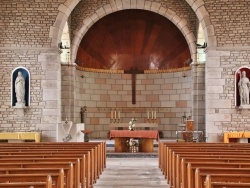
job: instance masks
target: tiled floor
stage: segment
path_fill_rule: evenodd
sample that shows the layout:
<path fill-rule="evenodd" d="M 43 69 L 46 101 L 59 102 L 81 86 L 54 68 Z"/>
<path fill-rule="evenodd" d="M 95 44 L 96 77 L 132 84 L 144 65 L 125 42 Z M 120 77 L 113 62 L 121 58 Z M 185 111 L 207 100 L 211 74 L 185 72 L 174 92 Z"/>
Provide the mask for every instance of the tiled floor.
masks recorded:
<path fill-rule="evenodd" d="M 162 173 L 158 167 L 158 158 L 146 158 L 107 158 L 107 164 L 105 169 L 100 177 L 94 186 L 94 188 L 164 188 L 168 188 L 170 187 L 167 182 Z M 114 148 L 111 146 L 114 144 L 113 140 L 106 140 L 107 146 L 108 144 L 107 151 L 109 153 L 114 153 Z M 154 147 L 154 153 L 157 153 L 158 147 Z"/>
<path fill-rule="evenodd" d="M 94 188 L 132 188 L 168 188 L 170 187 L 167 183 L 161 172 L 158 167 L 158 158 L 107 158 L 107 166 L 106 168 L 94 186 Z"/>

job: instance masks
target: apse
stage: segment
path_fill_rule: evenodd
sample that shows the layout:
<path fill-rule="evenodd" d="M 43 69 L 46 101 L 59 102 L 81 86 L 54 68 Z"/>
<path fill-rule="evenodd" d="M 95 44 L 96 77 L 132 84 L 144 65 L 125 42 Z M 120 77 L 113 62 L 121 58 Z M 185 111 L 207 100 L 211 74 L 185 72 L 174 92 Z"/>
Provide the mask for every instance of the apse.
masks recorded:
<path fill-rule="evenodd" d="M 191 57 L 188 45 L 184 37 L 180 31 L 171 21 L 164 17 L 151 11 L 143 10 L 135 10 L 124 10 L 109 14 L 98 21 L 90 28 L 83 38 L 80 44 L 77 55 L 77 64 L 83 67 L 93 69 L 122 70 L 126 71 L 133 70 L 142 71 L 155 69 L 156 70 L 178 69 L 189 65 Z M 188 61 L 188 65 L 184 63 Z"/>

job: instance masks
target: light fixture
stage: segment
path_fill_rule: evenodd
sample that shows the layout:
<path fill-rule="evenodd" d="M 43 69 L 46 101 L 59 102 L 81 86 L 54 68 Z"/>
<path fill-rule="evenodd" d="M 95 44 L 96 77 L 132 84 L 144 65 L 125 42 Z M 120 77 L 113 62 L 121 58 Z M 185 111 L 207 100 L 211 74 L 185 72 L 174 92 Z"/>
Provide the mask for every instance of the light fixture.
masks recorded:
<path fill-rule="evenodd" d="M 183 62 L 183 70 L 182 77 L 185 77 L 183 78 L 187 77 L 186 70 L 186 64 L 188 64 L 193 60 L 191 59 L 187 59 L 187 60 Z"/>
<path fill-rule="evenodd" d="M 84 73 L 83 75 L 84 69 L 83 64 L 82 62 L 80 67 L 80 61 L 79 63 L 78 59 L 76 59 L 75 62 L 79 67 L 79 71 L 80 69 L 82 73 L 80 77 L 83 78 L 85 78 Z"/>
<path fill-rule="evenodd" d="M 68 51 L 66 55 L 66 60 L 68 64 L 69 67 L 70 63 L 70 51 Z"/>

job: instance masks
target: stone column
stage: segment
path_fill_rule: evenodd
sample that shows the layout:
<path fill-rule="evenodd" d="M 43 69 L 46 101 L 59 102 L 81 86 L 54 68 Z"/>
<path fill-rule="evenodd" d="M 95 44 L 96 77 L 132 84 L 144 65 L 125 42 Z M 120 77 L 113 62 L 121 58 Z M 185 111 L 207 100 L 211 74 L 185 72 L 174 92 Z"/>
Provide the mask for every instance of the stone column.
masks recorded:
<path fill-rule="evenodd" d="M 205 64 L 201 64 L 197 63 L 192 65 L 192 104 L 193 102 L 192 109 L 192 117 L 194 121 L 195 125 L 195 130 L 205 131 Z"/>
<path fill-rule="evenodd" d="M 227 69 L 229 69 L 229 65 L 228 62 L 224 63 L 222 62 L 222 58 L 230 56 L 230 52 L 223 50 L 214 50 L 210 49 L 207 53 L 206 72 L 206 81 L 205 79 L 206 87 L 206 134 L 208 142 L 222 142 L 223 137 L 222 135 L 223 131 L 222 128 L 223 124 L 227 123 L 231 123 L 232 119 L 231 115 L 232 111 L 231 112 L 232 106 L 232 101 L 231 97 L 226 96 L 228 95 L 225 90 L 226 83 L 226 79 L 235 76 L 232 74 L 226 75 Z"/>
<path fill-rule="evenodd" d="M 62 65 L 62 120 L 63 122 L 66 118 L 66 116 L 68 120 L 73 121 L 73 124 L 81 122 L 78 120 L 76 120 L 75 114 L 75 110 L 79 112 L 80 114 L 80 108 L 78 109 L 76 109 L 75 101 L 76 99 L 76 91 L 75 93 L 76 87 L 76 69 L 75 65 L 69 64 L 71 65 L 63 64 Z M 78 117 L 78 119 L 80 115 L 79 113 Z"/>
<path fill-rule="evenodd" d="M 37 125 L 37 128 L 43 131 L 43 141 L 56 141 L 56 129 L 57 123 L 61 122 L 61 74 L 60 57 L 60 53 L 57 48 L 53 50 L 53 49 L 46 52 L 42 52 L 38 57 L 38 62 L 41 64 L 42 70 L 45 76 L 41 78 L 41 80 L 42 100 L 44 104 L 44 108 L 42 110 L 41 120 L 41 124 Z"/>

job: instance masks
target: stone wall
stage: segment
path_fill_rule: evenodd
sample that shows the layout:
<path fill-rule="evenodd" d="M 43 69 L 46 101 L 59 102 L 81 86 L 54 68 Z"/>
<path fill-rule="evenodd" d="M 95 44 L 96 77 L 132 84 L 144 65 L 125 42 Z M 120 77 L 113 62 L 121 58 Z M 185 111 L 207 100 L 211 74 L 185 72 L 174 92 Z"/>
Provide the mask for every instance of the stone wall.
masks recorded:
<path fill-rule="evenodd" d="M 131 74 L 114 74 L 98 73 L 77 71 L 76 75 L 76 96 L 75 107 L 76 123 L 80 122 L 79 116 L 81 107 L 87 106 L 86 128 L 95 131 L 90 135 L 95 138 L 106 138 L 108 130 L 113 129 L 109 127 L 110 121 L 110 116 L 111 109 L 121 110 L 121 121 L 124 123 L 129 122 L 132 117 L 137 118 L 139 123 L 147 122 L 147 112 L 151 107 L 157 109 L 157 121 L 159 125 L 158 129 L 163 131 L 165 138 L 176 138 L 176 130 L 178 130 L 178 124 L 182 123 L 182 117 L 185 111 L 187 116 L 191 116 L 192 111 L 191 110 L 192 103 L 191 92 L 191 80 L 190 71 L 187 72 L 188 77 L 182 77 L 182 72 L 158 74 L 138 74 L 136 80 L 136 104 L 132 105 Z M 62 77 L 63 82 L 67 82 L 71 79 L 67 74 Z M 84 74 L 85 78 L 79 77 Z M 133 108 L 135 108 L 135 112 L 133 113 Z M 136 108 L 140 108 L 140 110 L 136 110 Z"/>
<path fill-rule="evenodd" d="M 97 85 L 92 83 L 103 83 L 103 77 L 111 83 L 114 75 L 107 78 L 102 73 L 100 76 L 87 73 L 86 83 L 82 86 L 77 75 L 72 81 L 71 86 L 77 86 L 70 90 L 74 106 L 65 103 L 71 100 L 66 95 L 61 99 L 61 86 L 61 71 L 58 48 L 51 48 L 50 28 L 54 25 L 59 12 L 59 4 L 67 2 L 63 0 L 38 0 L 34 2 L 15 0 L 0 0 L 0 83 L 1 87 L 0 92 L 0 129 L 32 130 L 39 129 L 43 130 L 43 137 L 45 141 L 54 141 L 56 125 L 66 113 L 72 114 L 78 121 L 80 107 L 90 105 L 89 101 L 86 105 L 83 101 L 94 100 L 94 106 L 88 106 L 89 110 L 96 111 L 99 117 L 108 115 L 108 113 L 98 113 L 98 107 L 105 104 L 122 106 L 130 100 L 129 89 L 127 95 L 127 101 L 118 102 L 119 96 L 113 96 L 108 104 L 104 101 L 105 97 L 99 100 L 98 93 L 91 95 L 90 91 L 101 92 Z M 250 9 L 250 0 L 242 0 L 238 1 L 232 0 L 186 0 L 156 0 L 164 7 L 175 11 L 178 15 L 188 21 L 191 31 L 196 31 L 197 22 L 196 15 L 206 24 L 205 39 L 212 33 L 213 43 L 206 50 L 207 58 L 205 80 L 200 84 L 196 85 L 199 80 L 199 74 L 191 76 L 193 80 L 189 90 L 193 104 L 187 103 L 188 107 L 197 111 L 204 110 L 202 100 L 200 108 L 196 108 L 195 102 L 206 97 L 205 109 L 206 117 L 206 131 L 210 141 L 221 141 L 220 134 L 224 131 L 248 128 L 249 122 L 248 114 L 237 110 L 234 105 L 234 86 L 232 86 L 234 71 L 242 65 L 249 65 L 250 43 L 249 31 Z M 24 119 L 16 117 L 15 111 L 11 106 L 10 76 L 13 69 L 19 66 L 24 66 L 31 72 L 31 106 L 26 110 Z M 138 1 L 122 1 L 118 0 L 102 1 L 85 1 L 81 0 L 70 16 L 71 39 L 78 28 L 77 25 L 81 26 L 85 17 L 94 13 L 101 7 L 109 3 L 119 2 L 126 7 L 126 2 L 133 3 Z M 138 90 L 143 94 L 145 100 L 152 100 L 152 104 L 164 107 L 169 104 L 164 99 L 171 94 L 154 93 L 152 98 L 143 93 L 139 86 Z M 95 128 L 99 134 L 93 136 L 98 137 L 106 135 L 108 118 L 103 122 L 97 121 L 95 117 L 88 116 L 89 126 L 99 123 L 104 127 Z M 171 120 L 170 127 L 161 124 L 160 129 L 165 129 L 167 137 L 167 129 L 172 130 L 170 137 L 183 112 L 177 111 Z M 168 118 L 172 115 L 172 111 L 159 114 L 168 123 Z M 190 91 L 199 85 L 202 95 Z M 151 78 L 151 74 L 144 80 L 167 80 L 164 78 Z M 195 11 L 204 4 L 204 12 Z M 72 76 L 80 74 L 71 69 Z M 124 80 L 123 75 L 118 75 L 118 80 Z M 138 104 L 148 106 L 141 102 L 138 98 Z M 140 1 L 149 4 L 154 1 Z M 118 86 L 113 86 L 112 90 L 116 91 Z M 202 86 L 205 82 L 205 95 Z M 69 7 L 70 0 L 64 5 Z M 143 79 L 138 76 L 138 81 Z M 130 80 L 127 78 L 127 86 Z M 175 97 L 170 99 L 176 101 Z M 163 84 L 165 88 L 168 84 Z M 61 106 L 66 108 L 61 110 Z"/>
<path fill-rule="evenodd" d="M 214 26 L 214 30 L 217 40 L 218 46 L 250 46 L 250 38 L 249 33 L 250 27 L 249 23 L 250 15 L 250 9 L 249 11 L 250 4 L 250 0 L 228 0 L 224 1 L 218 0 L 207 0 L 203 2 L 205 2 L 205 6 L 209 14 L 211 20 L 211 24 Z"/>
<path fill-rule="evenodd" d="M 15 50 L 11 50 L 4 50 L 0 52 L 1 66 L 1 81 L 0 79 L 1 89 L 0 107 L 1 113 L 0 117 L 1 130 L 8 131 L 22 131 L 43 130 L 43 136 L 44 140 L 51 137 L 55 137 L 55 125 L 58 121 L 60 107 L 58 99 L 60 92 L 53 92 L 56 91 L 60 91 L 60 67 L 57 66 L 59 52 L 51 52 L 40 50 Z M 13 108 L 11 104 L 11 74 L 14 69 L 20 66 L 27 68 L 30 73 L 30 106 L 26 107 L 23 118 L 17 115 L 17 109 Z"/>
<path fill-rule="evenodd" d="M 0 75 L 1 79 L 0 80 L 1 87 L 0 108 L 1 113 L 0 115 L 1 129 L 7 131 L 20 130 L 24 131 L 31 130 L 36 130 L 36 124 L 39 124 L 42 112 L 42 108 L 46 107 L 42 101 L 41 82 L 44 75 L 41 70 L 41 65 L 36 63 L 39 52 L 17 51 L 6 50 L 4 51 L 0 51 L 1 67 Z M 20 67 L 18 66 L 22 66 L 28 69 L 31 73 L 31 77 L 32 77 L 30 85 L 31 85 L 31 93 L 30 105 L 29 109 L 27 109 L 25 113 L 25 117 L 18 117 L 14 108 L 12 108 L 11 99 L 11 74 L 15 67 Z"/>
<path fill-rule="evenodd" d="M 42 130 L 43 141 L 55 141 L 56 134 L 56 125 L 61 119 L 61 76 L 60 61 L 59 57 L 60 53 L 57 47 L 51 48 L 50 28 L 55 22 L 58 12 L 58 7 L 65 0 L 43 1 L 27 1 L 13 0 L 9 1 L 5 0 L 0 0 L 0 12 L 1 16 L 0 21 L 0 61 L 1 77 L 0 81 L 1 89 L 0 108 L 1 112 L 0 119 L 0 129 L 7 131 L 25 131 Z M 27 68 L 30 72 L 30 106 L 26 107 L 23 117 L 17 116 L 16 109 L 11 107 L 11 71 L 20 66 Z"/>
<path fill-rule="evenodd" d="M 125 6 L 126 8 L 126 4 L 132 4 L 137 2 L 135 1 L 133 2 L 117 0 L 118 1 L 112 0 L 104 0 L 100 1 L 94 0 L 86 0 L 84 1 L 80 1 L 72 12 L 71 17 L 71 36 L 74 36 L 74 32 L 79 31 L 84 23 L 84 19 L 89 16 L 91 16 L 96 12 L 100 11 L 101 13 L 101 9 L 106 10 L 106 5 L 111 4 L 111 7 L 115 2 L 119 7 L 121 4 L 121 11 Z M 188 24 L 187 25 L 194 34 L 196 36 L 197 32 L 197 28 L 199 23 L 197 21 L 197 17 L 192 9 L 185 1 L 186 0 L 163 0 L 165 1 L 157 0 L 158 1 L 153 0 L 150 0 L 146 1 L 141 1 L 142 3 L 149 4 L 151 7 L 151 3 L 154 2 L 161 3 L 162 7 L 166 8 L 166 10 L 170 10 L 174 12 L 181 18 L 187 19 L 186 20 Z M 116 11 L 118 10 L 113 10 Z"/>
<path fill-rule="evenodd" d="M 245 50 L 240 48 L 229 49 L 221 48 L 220 50 L 214 51 L 210 50 L 207 54 L 208 57 L 206 73 L 206 105 L 206 131 L 208 135 L 209 141 L 216 141 L 221 142 L 223 137 L 221 136 L 224 131 L 250 131 L 249 122 L 249 111 L 247 110 L 242 111 L 235 107 L 235 71 L 242 66 L 246 66 L 249 65 L 249 50 Z"/>
<path fill-rule="evenodd" d="M 66 0 L 53 0 L 53 2 L 46 0 L 30 1 L 10 0 L 0 0 L 0 13 L 1 17 L 0 28 L 0 47 L 36 47 L 50 47 L 51 40 L 49 37 L 50 28 L 55 21 L 56 17 L 58 13 L 58 6 Z"/>

